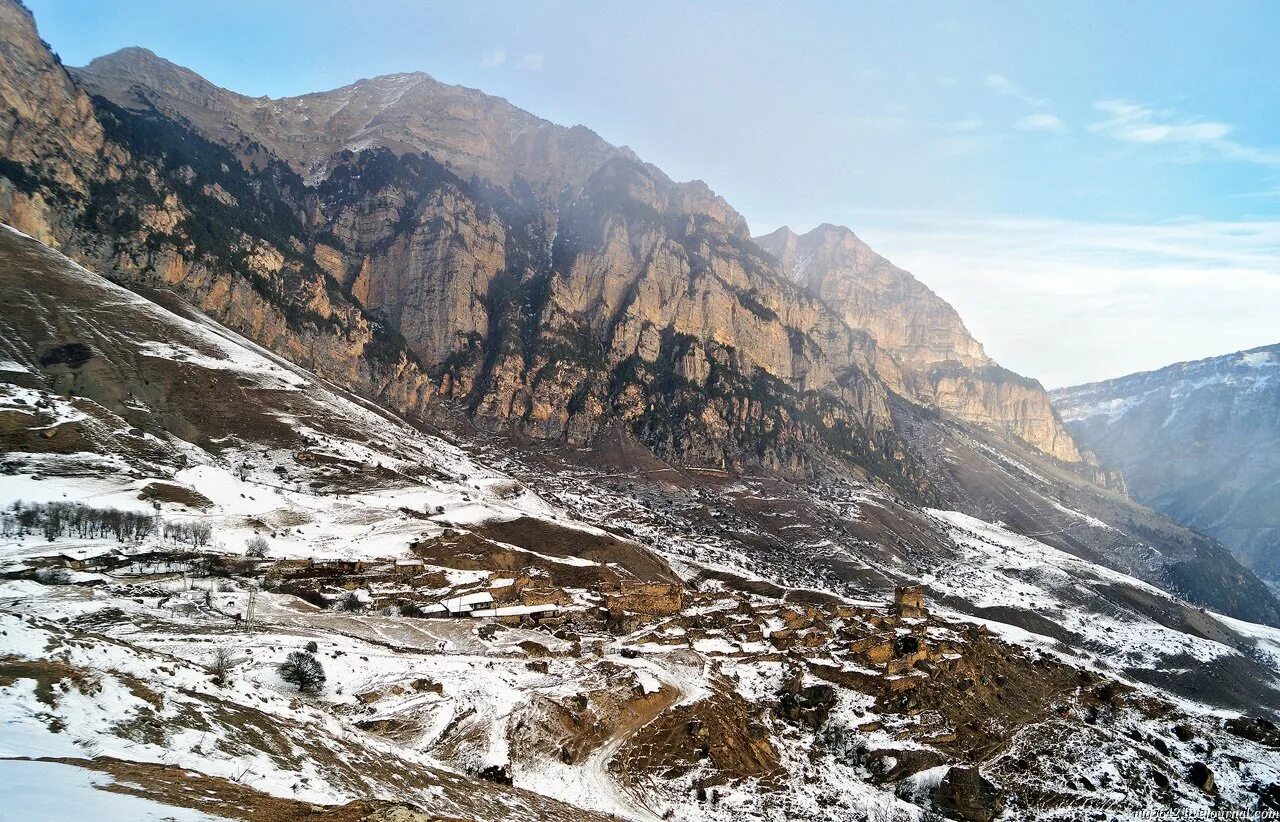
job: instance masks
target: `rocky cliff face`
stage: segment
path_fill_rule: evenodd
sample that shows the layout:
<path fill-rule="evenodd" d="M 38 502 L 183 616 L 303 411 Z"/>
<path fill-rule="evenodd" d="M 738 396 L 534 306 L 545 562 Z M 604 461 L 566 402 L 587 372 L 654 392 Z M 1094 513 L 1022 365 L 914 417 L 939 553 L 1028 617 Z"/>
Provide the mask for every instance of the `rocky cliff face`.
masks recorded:
<path fill-rule="evenodd" d="M 868 340 L 844 327 L 822 304 L 778 280 L 767 259 L 747 240 L 742 219 L 706 191 L 673 183 L 651 167 L 623 157 L 613 158 L 552 212 L 531 190 L 464 182 L 430 158 L 383 150 L 343 156 L 319 190 L 315 220 L 330 237 L 321 242 L 332 275 L 362 306 L 403 333 L 409 350 L 434 378 L 439 395 L 464 405 L 476 419 L 516 423 L 530 433 L 582 443 L 618 420 L 668 456 L 738 469 L 753 463 L 790 471 L 805 471 L 805 444 L 842 440 L 841 450 L 865 456 L 866 443 L 889 445 L 894 435 L 882 387 L 872 379 Z M 820 346 L 801 329 L 825 325 L 845 344 Z"/>
<path fill-rule="evenodd" d="M 81 130 L 97 140 L 97 154 L 73 170 L 73 183 L 89 196 L 57 198 L 63 223 L 42 230 L 77 256 L 139 285 L 167 287 L 236 330 L 336 381 L 409 413 L 430 417 L 461 406 L 475 421 L 582 444 L 617 422 L 667 458 L 736 469 L 754 466 L 803 474 L 824 454 L 841 454 L 876 475 L 918 490 L 871 365 L 874 346 L 813 298 L 783 280 L 749 238 L 744 220 L 702 183 L 680 184 L 584 131 L 544 124 L 502 102 L 415 76 L 353 86 L 330 97 L 347 101 L 326 114 L 333 134 L 358 143 L 376 139 L 393 145 L 353 153 L 271 119 L 275 106 L 222 91 L 146 52 L 131 49 L 78 74 L 98 95 Z M 31 185 L 53 195 L 54 177 L 32 166 Z M 67 79 L 46 52 L 45 70 Z M 428 146 L 446 156 L 446 163 L 416 149 Z M 397 118 L 402 105 L 421 119 Z M 323 178 L 308 186 L 297 171 Z M 19 207 L 0 215 L 20 223 Z M 315 107 L 303 122 L 324 120 Z"/>
<path fill-rule="evenodd" d="M 0 12 L 0 94 L 0 208 L 7 223 L 48 243 L 58 241 L 53 226 L 63 221 L 62 209 L 54 206 L 54 200 L 83 203 L 103 158 L 104 139 L 88 95 L 70 80 L 60 63 L 38 36 L 32 14 L 19 4 L 1 3 Z"/>
<path fill-rule="evenodd" d="M 1205 360 L 1172 365 L 1159 370 L 1053 391 L 1054 402 L 1078 439 L 1123 471 L 1134 497 L 1196 529 L 1218 538 L 1260 574 L 1280 583 L 1280 344 Z"/>
<path fill-rule="evenodd" d="M 366 394 L 411 409 L 430 393 L 427 377 L 399 354 L 394 333 L 368 316 L 332 282 L 310 252 L 305 209 L 314 196 L 283 163 L 264 158 L 259 166 L 243 166 L 227 148 L 200 138 L 182 126 L 157 115 L 121 109 L 78 88 L 38 36 L 29 11 L 14 2 L 0 2 L 0 94 L 6 102 L 0 120 L 4 149 L 0 167 L 0 220 L 136 285 L 166 287 L 270 349 Z"/>
<path fill-rule="evenodd" d="M 882 350 L 904 366 L 928 366 L 955 361 L 966 367 L 981 367 L 991 364 L 980 343 L 971 336 L 955 309 L 911 275 L 872 250 L 848 228 L 824 224 L 801 236 L 785 227 L 755 240 L 778 259 L 785 274 L 837 309 L 852 326 L 864 329 L 874 337 Z"/>
<path fill-rule="evenodd" d="M 536 204 L 525 203 L 542 216 L 541 234 L 553 238 L 566 201 L 581 207 L 592 179 L 607 167 L 639 169 L 633 179 L 606 192 L 606 198 L 723 227 L 738 245 L 748 240 L 743 218 L 701 183 L 674 184 L 657 170 L 639 163 L 628 150 L 611 147 L 586 129 L 556 126 L 473 90 L 445 86 L 420 73 L 363 81 L 334 91 L 275 101 L 249 98 L 222 89 L 142 49 L 128 49 L 95 61 L 75 75 L 84 86 L 122 106 L 163 111 L 258 162 L 252 151 L 261 145 L 312 181 L 322 179 L 341 166 L 344 150 L 375 145 L 399 155 L 423 152 L 464 178 L 474 174 L 510 190 L 526 189 Z M 892 266 L 846 230 L 828 226 L 803 238 L 791 237 L 795 250 L 783 264 L 790 271 L 802 258 L 809 263 L 800 284 L 835 312 L 809 304 L 764 340 L 728 327 L 708 332 L 705 321 L 672 330 L 733 345 L 732 339 L 750 340 L 767 373 L 791 381 L 794 364 L 787 362 L 792 338 L 806 337 L 833 363 L 811 375 L 808 363 L 795 387 L 805 390 L 873 360 L 889 387 L 965 420 L 1010 432 L 1058 458 L 1073 462 L 1081 459 L 1038 387 L 992 365 L 953 309 L 908 274 Z M 381 288 L 379 272 L 400 263 L 374 260 L 370 273 L 374 300 L 410 340 L 419 340 L 429 313 L 415 310 L 436 295 L 431 284 L 414 295 L 414 279 L 401 276 L 399 288 Z M 615 309 L 629 282 L 664 276 L 664 259 L 642 272 L 626 266 L 613 246 L 594 258 L 595 270 L 583 266 L 569 275 L 580 296 L 584 278 L 603 274 L 608 281 L 594 284 L 597 309 Z M 463 330 L 433 322 L 433 346 L 462 341 L 462 357 L 475 357 L 475 336 L 484 334 L 474 306 L 462 308 Z M 520 406 L 509 372 L 504 379 L 506 396 L 485 405 L 490 411 Z M 634 317 L 621 316 L 624 342 L 641 345 Z M 537 421 L 555 430 L 587 430 L 561 416 Z M 610 331 L 596 321 L 597 343 L 622 351 Z M 417 350 L 430 363 L 440 363 L 453 352 Z M 703 306 L 712 324 L 735 315 Z M 615 273 L 600 264 L 621 264 L 626 271 Z M 457 374 L 463 387 L 477 375 Z M 767 259 L 756 262 L 756 269 L 773 268 Z M 642 342 L 653 353 L 655 335 Z M 778 290 L 777 276 L 764 289 Z"/>
<path fill-rule="evenodd" d="M 5 6 L 18 25 L 7 67 L 6 93 L 14 99 L 13 176 L 30 190 L 9 195 L 4 217 L 135 283 L 169 287 L 225 323 L 331 378 L 417 415 L 458 407 L 485 425 L 516 427 L 534 435 L 584 443 L 618 422 L 668 458 L 739 469 L 753 465 L 791 472 L 813 470 L 817 454 L 837 451 L 873 473 L 922 491 L 885 401 L 890 389 L 960 419 L 1009 432 L 1061 459 L 1080 459 L 1033 384 L 994 367 L 947 304 L 841 229 L 792 239 L 786 267 L 808 259 L 807 275 L 797 284 L 751 241 L 744 219 L 700 182 L 680 184 L 583 128 L 563 129 L 480 92 L 443 85 L 420 73 L 377 78 L 329 92 L 276 101 L 236 95 L 142 49 L 126 49 L 67 75 L 39 41 L 25 9 Z"/>
<path fill-rule="evenodd" d="M 1000 367 L 986 355 L 980 343 L 968 332 L 956 310 L 914 277 L 875 252 L 846 227 L 824 224 L 801 236 L 785 227 L 755 240 L 778 260 L 784 273 L 835 310 L 849 326 L 866 331 L 878 344 L 877 372 L 894 390 L 964 421 L 1011 433 L 1042 451 L 1063 461 L 1077 463 L 1085 459 L 1055 414 L 1041 385 Z"/>

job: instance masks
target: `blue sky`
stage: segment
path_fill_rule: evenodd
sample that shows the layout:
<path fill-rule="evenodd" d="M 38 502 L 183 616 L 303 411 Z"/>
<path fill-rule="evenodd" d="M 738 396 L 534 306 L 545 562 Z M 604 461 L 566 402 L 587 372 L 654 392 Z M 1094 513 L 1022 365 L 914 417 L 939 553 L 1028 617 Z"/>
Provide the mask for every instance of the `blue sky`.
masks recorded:
<path fill-rule="evenodd" d="M 175 2 L 102 3 L 77 0 L 29 0 L 43 35 L 71 66 L 126 45 L 142 45 L 240 93 L 279 96 L 329 88 L 385 72 L 423 70 L 444 81 L 478 87 L 562 124 L 583 123 L 682 179 L 703 178 L 746 215 L 757 234 L 787 223 L 800 231 L 824 221 L 846 224 L 955 304 L 990 353 L 1011 367 L 1055 386 L 1280 341 L 1280 105 L 1280 3 L 1136 2 L 1114 3 L 677 3 Z"/>

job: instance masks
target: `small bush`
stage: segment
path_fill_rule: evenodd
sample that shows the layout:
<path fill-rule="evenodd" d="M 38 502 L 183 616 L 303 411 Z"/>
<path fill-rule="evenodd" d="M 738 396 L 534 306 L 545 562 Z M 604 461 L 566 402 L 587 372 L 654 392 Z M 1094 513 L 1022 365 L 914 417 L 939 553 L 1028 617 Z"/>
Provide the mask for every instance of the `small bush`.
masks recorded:
<path fill-rule="evenodd" d="M 209 666 L 210 671 L 218 684 L 224 684 L 228 683 L 235 668 L 241 660 L 236 659 L 231 648 L 225 646 L 215 648 Z"/>

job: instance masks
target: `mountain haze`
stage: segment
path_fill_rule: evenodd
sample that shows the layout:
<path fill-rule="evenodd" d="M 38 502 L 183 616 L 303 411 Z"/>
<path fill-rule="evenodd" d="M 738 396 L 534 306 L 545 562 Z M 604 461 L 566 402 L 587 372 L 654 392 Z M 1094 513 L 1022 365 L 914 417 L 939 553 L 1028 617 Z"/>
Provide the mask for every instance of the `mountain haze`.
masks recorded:
<path fill-rule="evenodd" d="M 1272 581 L 1280 582 L 1280 345 L 1272 345 L 1090 384 L 1054 390 L 1053 401 L 1077 437 L 1122 471 L 1135 498 L 1230 546 L 1244 563 Z"/>
<path fill-rule="evenodd" d="M 838 312 L 850 326 L 866 330 L 877 341 L 877 370 L 895 391 L 966 421 L 1003 430 L 1064 461 L 1076 463 L 1084 459 L 1053 410 L 1040 384 L 1002 368 L 985 354 L 981 344 L 971 336 L 955 309 L 907 272 L 893 265 L 844 227 L 824 224 L 801 236 L 784 227 L 755 240 L 778 259 L 783 271 Z"/>

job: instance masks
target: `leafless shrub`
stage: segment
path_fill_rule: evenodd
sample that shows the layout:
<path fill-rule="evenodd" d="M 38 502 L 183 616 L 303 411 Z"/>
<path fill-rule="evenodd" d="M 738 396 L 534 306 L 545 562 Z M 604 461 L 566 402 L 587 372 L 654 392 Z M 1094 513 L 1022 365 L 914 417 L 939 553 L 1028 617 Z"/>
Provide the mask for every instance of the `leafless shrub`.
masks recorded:
<path fill-rule="evenodd" d="M 236 658 L 233 650 L 226 646 L 220 646 L 214 649 L 210 663 L 208 667 L 218 684 L 226 684 L 230 682 L 231 676 L 242 660 Z"/>
<path fill-rule="evenodd" d="M 310 653 L 303 651 L 294 651 L 277 667 L 281 677 L 285 681 L 298 687 L 299 691 L 305 693 L 317 693 L 323 689 L 326 678 L 323 668 L 317 658 Z"/>

